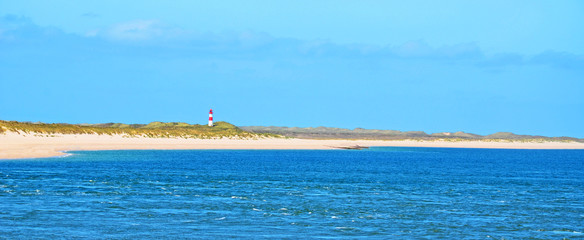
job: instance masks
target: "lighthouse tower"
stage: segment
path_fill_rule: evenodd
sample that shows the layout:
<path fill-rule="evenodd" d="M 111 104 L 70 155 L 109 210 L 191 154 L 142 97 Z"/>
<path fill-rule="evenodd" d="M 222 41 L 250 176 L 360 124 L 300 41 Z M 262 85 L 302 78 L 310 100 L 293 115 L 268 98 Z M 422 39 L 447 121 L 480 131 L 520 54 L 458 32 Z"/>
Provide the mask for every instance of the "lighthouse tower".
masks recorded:
<path fill-rule="evenodd" d="M 211 108 L 209 114 L 209 119 L 208 126 L 211 127 L 213 126 L 213 111 Z"/>

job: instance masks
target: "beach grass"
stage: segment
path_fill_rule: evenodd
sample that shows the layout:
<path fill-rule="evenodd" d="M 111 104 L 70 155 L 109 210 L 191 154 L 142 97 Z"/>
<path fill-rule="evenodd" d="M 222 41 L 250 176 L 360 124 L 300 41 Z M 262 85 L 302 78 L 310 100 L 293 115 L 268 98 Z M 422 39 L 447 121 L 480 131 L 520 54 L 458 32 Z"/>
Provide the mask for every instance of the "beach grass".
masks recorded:
<path fill-rule="evenodd" d="M 166 123 L 162 122 L 153 122 L 149 124 L 126 124 L 118 123 L 96 124 L 76 124 L 54 123 L 37 123 L 10 121 L 4 121 L 0 120 L 0 133 L 7 131 L 29 134 L 44 134 L 48 135 L 57 134 L 87 134 L 110 135 L 123 135 L 133 137 L 164 138 L 198 138 L 202 139 L 221 138 L 236 138 L 241 139 L 271 137 L 280 137 L 279 135 L 267 133 L 253 133 L 245 131 L 227 122 L 216 122 L 213 127 L 204 125 L 175 122 Z"/>

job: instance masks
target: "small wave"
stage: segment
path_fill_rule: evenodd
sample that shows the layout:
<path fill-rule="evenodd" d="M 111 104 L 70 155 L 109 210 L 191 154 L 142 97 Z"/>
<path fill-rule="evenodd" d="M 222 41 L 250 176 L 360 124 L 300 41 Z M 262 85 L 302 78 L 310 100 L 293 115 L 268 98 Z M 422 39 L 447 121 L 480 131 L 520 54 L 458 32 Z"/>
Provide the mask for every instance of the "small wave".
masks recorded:
<path fill-rule="evenodd" d="M 351 230 L 355 230 L 355 228 L 349 227 L 335 227 L 335 229 L 340 230 L 350 231 Z"/>
<path fill-rule="evenodd" d="M 69 153 L 65 151 L 58 151 L 65 154 L 63 155 L 53 157 L 56 158 L 63 158 L 70 157 L 74 155 L 73 153 Z"/>
<path fill-rule="evenodd" d="M 560 234 L 566 234 L 579 235 L 583 235 L 583 233 L 582 232 L 567 230 L 556 230 L 552 231 L 553 233 Z"/>
<path fill-rule="evenodd" d="M 543 232 L 551 232 L 557 234 L 563 234 L 580 235 L 584 235 L 584 233 L 582 232 L 567 229 L 555 230 L 551 230 L 539 229 L 536 231 Z"/>

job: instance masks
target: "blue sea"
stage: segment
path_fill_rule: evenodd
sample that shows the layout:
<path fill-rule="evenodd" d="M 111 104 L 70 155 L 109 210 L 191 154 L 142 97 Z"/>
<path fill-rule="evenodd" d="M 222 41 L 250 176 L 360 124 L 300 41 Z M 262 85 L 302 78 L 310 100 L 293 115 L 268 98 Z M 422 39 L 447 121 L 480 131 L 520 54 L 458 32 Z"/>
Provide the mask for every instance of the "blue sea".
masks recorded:
<path fill-rule="evenodd" d="M 386 239 L 584 239 L 584 150 L 513 150 L 379 147 L 359 151 L 353 150 L 171 150 L 87 151 L 71 152 L 71 157 L 0 161 L 0 239 L 216 239 L 233 238 L 244 239 L 273 238 L 280 239 L 359 238 Z"/>

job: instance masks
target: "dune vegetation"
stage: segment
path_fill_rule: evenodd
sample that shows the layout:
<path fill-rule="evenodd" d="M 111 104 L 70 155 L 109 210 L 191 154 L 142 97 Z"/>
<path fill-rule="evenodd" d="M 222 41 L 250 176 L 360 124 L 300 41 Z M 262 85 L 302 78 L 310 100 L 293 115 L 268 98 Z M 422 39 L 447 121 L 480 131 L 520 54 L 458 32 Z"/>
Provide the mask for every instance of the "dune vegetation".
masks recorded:
<path fill-rule="evenodd" d="M 41 134 L 45 135 L 64 134 L 87 134 L 110 135 L 121 135 L 131 137 L 170 138 L 198 138 L 202 139 L 217 138 L 236 138 L 241 139 L 271 137 L 280 137 L 279 135 L 268 133 L 252 133 L 241 129 L 227 122 L 216 122 L 212 128 L 206 125 L 191 124 L 178 122 L 171 122 L 167 123 L 161 122 L 154 122 L 147 124 L 127 124 L 117 123 L 95 124 L 77 124 L 55 123 L 50 124 L 44 123 L 37 123 L 10 121 L 4 121 L 0 120 L 0 133 L 8 131 L 27 134 Z"/>
<path fill-rule="evenodd" d="M 355 139 L 378 140 L 403 140 L 426 141 L 444 141 L 451 142 L 474 141 L 499 142 L 584 142 L 584 139 L 569 137 L 553 137 L 526 135 L 519 135 L 508 132 L 500 132 L 484 136 L 476 134 L 461 132 L 445 132 L 428 134 L 421 131 L 407 131 L 366 129 L 359 128 L 351 129 L 323 127 L 310 128 L 286 127 L 244 126 L 240 129 L 255 133 L 269 133 L 281 135 L 287 137 L 311 139 Z"/>
<path fill-rule="evenodd" d="M 31 134 L 49 136 L 59 134 L 87 134 L 110 135 L 120 135 L 130 137 L 168 138 L 195 138 L 200 139 L 223 138 L 252 139 L 270 137 L 277 137 L 313 139 L 396 140 L 435 141 L 459 142 L 464 141 L 507 142 L 584 142 L 584 139 L 568 137 L 552 137 L 525 135 L 518 135 L 506 132 L 501 132 L 484 136 L 462 132 L 450 132 L 428 134 L 420 131 L 403 132 L 395 130 L 349 129 L 320 127 L 316 128 L 263 127 L 259 126 L 238 127 L 226 122 L 216 122 L 212 128 L 206 125 L 192 124 L 181 122 L 152 122 L 148 124 L 134 124 L 112 123 L 94 124 L 38 123 L 10 121 L 0 121 L 0 134 L 10 131 L 21 134 Z"/>

